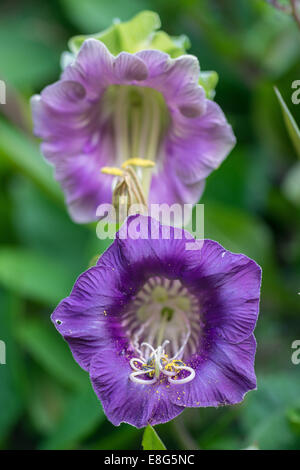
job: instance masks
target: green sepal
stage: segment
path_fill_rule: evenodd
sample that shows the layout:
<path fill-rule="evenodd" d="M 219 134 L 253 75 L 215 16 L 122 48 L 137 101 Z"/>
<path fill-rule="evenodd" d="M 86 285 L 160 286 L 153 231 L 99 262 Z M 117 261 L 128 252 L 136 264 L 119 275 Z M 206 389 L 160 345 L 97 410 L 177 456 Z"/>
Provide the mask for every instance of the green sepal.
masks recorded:
<path fill-rule="evenodd" d="M 200 72 L 199 84 L 204 88 L 207 98 L 212 99 L 214 98 L 215 94 L 215 89 L 219 79 L 217 72 L 213 71 L 203 71 L 205 72 Z"/>
<path fill-rule="evenodd" d="M 116 55 L 123 51 L 134 53 L 140 50 L 147 49 L 157 49 L 167 53 L 172 57 L 176 57 L 185 53 L 190 44 L 188 38 L 184 35 L 173 37 L 162 31 L 157 31 L 161 26 L 161 22 L 159 16 L 155 12 L 147 11 L 143 11 L 135 16 L 130 20 L 126 22 L 122 22 L 115 20 L 112 26 L 101 32 L 91 35 L 81 35 L 71 38 L 69 42 L 69 47 L 72 52 L 76 54 L 85 40 L 89 38 L 94 38 L 99 40 L 105 44 L 112 54 Z"/>

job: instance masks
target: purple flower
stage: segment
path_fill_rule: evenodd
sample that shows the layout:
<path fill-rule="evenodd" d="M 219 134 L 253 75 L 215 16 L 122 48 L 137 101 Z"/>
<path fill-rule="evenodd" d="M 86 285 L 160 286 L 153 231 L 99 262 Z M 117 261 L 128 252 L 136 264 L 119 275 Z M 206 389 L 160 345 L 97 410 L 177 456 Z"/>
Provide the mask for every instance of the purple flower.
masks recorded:
<path fill-rule="evenodd" d="M 67 66 L 59 81 L 45 88 L 40 95 L 32 97 L 32 104 L 35 134 L 44 140 L 41 147 L 43 155 L 55 166 L 55 178 L 61 183 L 72 218 L 77 222 L 83 223 L 96 220 L 96 210 L 99 204 L 112 202 L 113 177 L 100 173 L 103 166 L 116 167 L 131 158 L 145 158 L 156 162 L 151 182 L 148 169 L 142 170 L 140 175 L 146 195 L 150 186 L 149 203 L 196 203 L 204 190 L 205 178 L 220 165 L 236 142 L 232 130 L 219 106 L 205 97 L 204 89 L 199 84 L 200 68 L 197 58 L 191 55 L 183 55 L 175 59 L 157 50 L 145 50 L 132 54 L 123 51 L 115 57 L 111 54 L 103 43 L 91 37 L 84 41 L 73 63 Z"/>
<path fill-rule="evenodd" d="M 88 372 L 95 391 L 101 401 L 108 419 L 115 425 L 126 422 L 137 427 L 144 427 L 149 423 L 153 425 L 171 420 L 187 407 L 204 407 L 238 403 L 242 401 L 246 392 L 256 388 L 256 378 L 254 368 L 256 345 L 253 333 L 258 315 L 261 274 L 260 267 L 252 260 L 241 254 L 233 254 L 214 241 L 204 240 L 202 247 L 186 232 L 180 229 L 163 226 L 153 219 L 142 216 L 132 216 L 127 219 L 110 248 L 101 256 L 97 264 L 82 274 L 77 280 L 70 296 L 62 301 L 52 315 L 52 321 L 69 345 L 76 361 Z M 127 233 L 133 226 L 140 235 L 128 237 Z M 194 249 L 186 249 L 187 239 Z"/>

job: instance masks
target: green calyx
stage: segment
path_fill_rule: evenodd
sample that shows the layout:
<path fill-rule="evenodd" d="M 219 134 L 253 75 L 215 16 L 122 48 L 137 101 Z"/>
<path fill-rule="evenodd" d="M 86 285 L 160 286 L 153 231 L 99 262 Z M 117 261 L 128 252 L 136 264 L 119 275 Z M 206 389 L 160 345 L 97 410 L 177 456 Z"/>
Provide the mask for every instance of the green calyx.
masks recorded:
<path fill-rule="evenodd" d="M 202 70 L 200 73 L 199 84 L 203 87 L 205 92 L 208 99 L 213 99 L 215 95 L 215 89 L 218 82 L 218 76 L 217 72 L 213 71 L 206 71 L 202 72 Z"/>
<path fill-rule="evenodd" d="M 112 26 L 101 32 L 91 35 L 81 35 L 71 38 L 69 42 L 69 47 L 72 52 L 76 54 L 85 40 L 89 38 L 94 38 L 100 40 L 105 44 L 112 54 L 117 55 L 123 51 L 134 53 L 144 49 L 156 49 L 167 53 L 172 57 L 177 57 L 186 53 L 186 49 L 190 48 L 190 42 L 188 38 L 183 35 L 176 37 L 171 37 L 166 33 L 158 30 L 161 26 L 161 22 L 159 16 L 155 12 L 147 11 L 143 11 L 135 16 L 130 20 L 126 22 L 122 22 L 115 20 Z"/>

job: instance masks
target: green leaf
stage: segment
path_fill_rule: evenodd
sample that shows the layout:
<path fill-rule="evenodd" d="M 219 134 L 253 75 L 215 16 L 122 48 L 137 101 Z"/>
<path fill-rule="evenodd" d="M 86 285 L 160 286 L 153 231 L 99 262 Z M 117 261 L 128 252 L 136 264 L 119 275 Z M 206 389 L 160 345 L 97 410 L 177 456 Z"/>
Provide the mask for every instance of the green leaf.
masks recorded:
<path fill-rule="evenodd" d="M 17 332 L 18 337 L 21 344 L 43 369 L 49 373 L 61 383 L 71 388 L 83 389 L 89 382 L 88 375 L 77 364 L 74 360 L 67 344 L 56 331 L 50 320 L 46 324 L 38 319 L 28 319 L 19 325 Z"/>
<path fill-rule="evenodd" d="M 31 363 L 27 370 L 27 376 L 31 386 L 28 387 L 26 400 L 27 410 L 31 424 L 35 431 L 42 435 L 48 435 L 54 431 L 67 405 L 70 394 L 61 385 L 58 381 L 54 380 L 52 376 L 46 372 L 41 371 L 41 368 L 36 366 Z"/>
<path fill-rule="evenodd" d="M 300 206 L 300 162 L 298 162 L 290 168 L 283 182 L 282 186 L 282 190 L 286 197 L 297 206 Z"/>
<path fill-rule="evenodd" d="M 287 414 L 287 418 L 290 425 L 290 427 L 294 433 L 300 435 L 300 405 L 299 407 L 288 410 Z"/>
<path fill-rule="evenodd" d="M 154 429 L 151 425 L 148 425 L 145 429 L 142 441 L 142 445 L 144 450 L 166 450 L 165 446 Z"/>
<path fill-rule="evenodd" d="M 1 12 L 0 29 L 0 53 L 1 75 L 9 84 L 23 89 L 40 85 L 58 70 L 60 52 L 54 25 L 49 16 L 49 15 L 43 20 L 39 15 L 37 8 L 29 13 L 20 3 L 18 14 L 5 15 L 3 11 Z M 47 35 L 43 34 L 43 29 L 39 32 L 38 23 L 43 28 L 43 21 L 45 22 L 44 27 L 47 26 Z"/>
<path fill-rule="evenodd" d="M 204 214 L 204 228 L 205 238 L 216 240 L 227 249 L 237 253 L 243 253 L 254 259 L 259 263 L 263 264 L 267 262 L 270 256 L 270 245 L 271 241 L 269 228 L 264 223 L 254 216 L 239 209 L 225 205 L 213 202 L 209 202 L 209 207 Z"/>
<path fill-rule="evenodd" d="M 31 179 L 41 188 L 56 201 L 61 202 L 63 201 L 63 196 L 58 184 L 53 178 L 53 171 L 49 164 L 46 163 L 40 152 L 37 144 L 20 131 L 1 119 L 0 122 L 0 156 L 7 159 L 12 166 Z"/>
<path fill-rule="evenodd" d="M 278 87 L 274 87 L 275 91 L 281 107 L 285 123 L 290 137 L 293 143 L 297 153 L 300 158 L 300 131 L 296 123 L 296 122 L 283 99 L 281 94 L 277 88 Z"/>
<path fill-rule="evenodd" d="M 64 266 L 59 264 L 49 257 L 41 255 L 31 251 L 13 247 L 4 247 L 0 249 L 0 284 L 26 298 L 52 304 L 56 304 L 58 302 L 70 292 L 74 279 L 74 274 Z"/>
<path fill-rule="evenodd" d="M 40 448 L 50 450 L 64 450 L 74 448 L 78 442 L 89 436 L 104 419 L 104 414 L 101 408 L 101 405 L 94 392 L 91 385 L 90 385 L 80 392 L 70 397 L 68 406 L 66 408 L 61 420 L 53 432 L 45 441 L 41 443 Z"/>
<path fill-rule="evenodd" d="M 65 207 L 54 204 L 35 186 L 27 179 L 23 177 L 15 177 L 13 183 L 10 188 L 10 195 L 12 199 L 12 215 L 13 223 L 16 235 L 18 239 L 22 240 L 22 245 L 27 248 L 43 255 L 49 257 L 59 265 L 63 265 L 69 269 L 73 282 L 78 274 L 85 270 L 91 257 L 96 253 L 101 253 L 107 245 L 107 240 L 100 240 L 95 236 L 95 232 L 85 225 L 75 224 L 70 218 Z"/>
<path fill-rule="evenodd" d="M 300 386 L 300 379 L 299 374 L 293 374 L 277 373 L 276 375 L 262 376 L 258 378 L 258 386 L 256 392 L 251 392 L 244 403 L 241 415 L 242 424 L 247 434 L 247 444 L 251 445 L 254 443 L 261 449 L 287 449 L 293 447 L 295 439 L 297 439 L 292 430 L 289 423 L 290 418 L 289 413 L 290 409 L 294 408 L 298 409 L 300 402 L 299 392 Z"/>
<path fill-rule="evenodd" d="M 141 431 L 130 425 L 123 423 L 118 429 L 114 428 L 110 434 L 103 433 L 100 440 L 92 443 L 88 446 L 89 449 L 98 450 L 108 450 L 106 449 L 114 450 L 118 450 L 136 448 L 136 443 L 139 438 Z"/>
<path fill-rule="evenodd" d="M 186 53 L 186 51 L 190 46 L 190 42 L 187 36 L 183 35 L 176 37 L 169 36 L 168 34 L 163 31 L 159 31 L 154 33 L 151 41 L 148 46 L 148 48 L 162 51 L 168 54 L 173 58 L 179 57 L 181 55 Z"/>

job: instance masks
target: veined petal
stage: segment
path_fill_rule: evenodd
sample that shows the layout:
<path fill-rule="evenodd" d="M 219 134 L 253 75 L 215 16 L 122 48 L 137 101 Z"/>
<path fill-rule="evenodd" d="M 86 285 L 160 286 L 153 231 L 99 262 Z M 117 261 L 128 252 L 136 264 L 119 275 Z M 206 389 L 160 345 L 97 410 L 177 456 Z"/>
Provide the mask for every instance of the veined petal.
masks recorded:
<path fill-rule="evenodd" d="M 66 81 L 59 81 L 47 87 L 42 91 L 41 96 L 42 100 L 50 107 L 56 110 L 64 113 L 80 111 L 85 111 L 87 104 L 84 100 L 86 93 L 85 89 L 79 82 L 64 80 Z"/>
<path fill-rule="evenodd" d="M 114 75 L 117 81 L 122 83 L 124 80 L 129 82 L 137 80 L 137 81 L 141 81 L 146 79 L 148 75 L 148 70 L 146 64 L 137 56 L 125 52 L 121 52 L 116 58 L 113 63 L 113 67 Z"/>
<path fill-rule="evenodd" d="M 136 52 L 136 56 L 143 60 L 147 67 L 148 71 L 148 79 L 152 79 L 159 76 L 163 73 L 167 72 L 170 64 L 170 59 L 169 55 L 163 52 L 155 50 L 144 50 L 137 53 Z"/>
<path fill-rule="evenodd" d="M 54 311 L 51 318 L 56 328 L 68 343 L 75 359 L 83 369 L 88 370 L 93 356 L 99 352 L 104 347 L 111 343 L 111 337 L 108 330 L 106 318 L 108 314 L 111 322 L 116 313 L 119 305 L 125 302 L 126 297 L 119 289 L 118 280 L 117 276 L 111 269 L 102 267 L 92 267 L 78 278 L 69 297 L 63 300 Z"/>
<path fill-rule="evenodd" d="M 216 339 L 212 344 L 208 351 L 204 352 L 202 357 L 194 358 L 190 364 L 196 372 L 195 379 L 187 384 L 177 386 L 176 391 L 171 392 L 171 401 L 186 407 L 201 407 L 229 405 L 237 404 L 243 400 L 246 393 L 251 390 L 256 389 L 256 378 L 254 370 L 254 360 L 256 348 L 256 342 L 254 336 L 252 335 L 239 344 L 232 344 L 220 339 Z"/>
<path fill-rule="evenodd" d="M 206 239 L 198 257 L 189 253 L 185 254 L 188 260 L 188 268 L 183 274 L 183 278 L 190 283 L 201 298 L 203 313 L 206 319 L 207 328 L 215 330 L 220 336 L 232 343 L 238 343 L 248 338 L 255 328 L 259 310 L 259 306 L 261 279 L 261 268 L 251 259 L 244 255 L 231 253 L 216 242 Z"/>
<path fill-rule="evenodd" d="M 192 184 L 206 177 L 221 164 L 233 147 L 235 143 L 235 138 L 231 126 L 227 123 L 223 113 L 217 104 L 206 99 L 206 112 L 193 119 L 187 118 L 177 119 L 173 132 L 169 134 L 169 143 L 170 151 L 173 155 L 173 164 L 178 172 L 180 171 L 182 180 L 186 183 Z M 185 165 L 181 164 L 185 157 Z"/>

